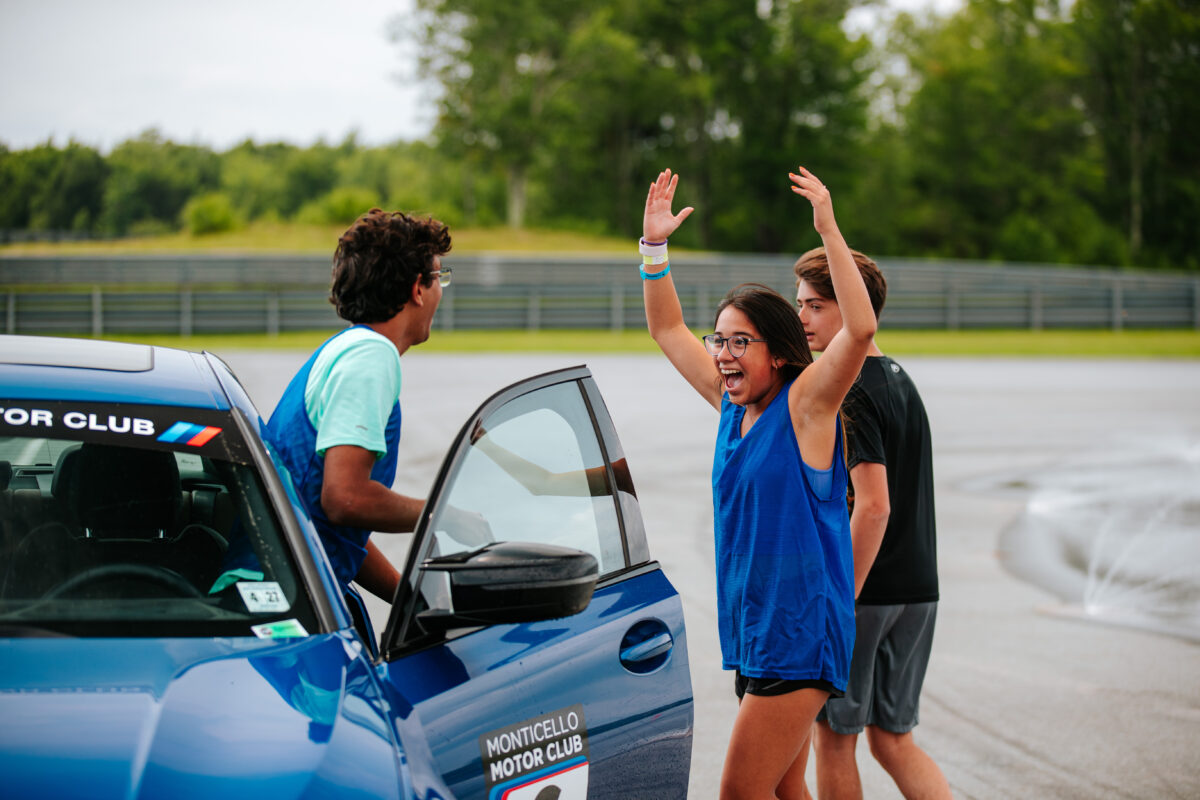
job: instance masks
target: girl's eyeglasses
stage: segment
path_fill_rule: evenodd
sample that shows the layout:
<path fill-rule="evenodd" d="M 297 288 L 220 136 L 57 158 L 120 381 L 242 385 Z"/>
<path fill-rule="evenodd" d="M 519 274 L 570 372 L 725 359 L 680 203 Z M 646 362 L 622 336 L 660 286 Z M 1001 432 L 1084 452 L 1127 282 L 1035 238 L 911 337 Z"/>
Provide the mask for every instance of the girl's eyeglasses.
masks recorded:
<path fill-rule="evenodd" d="M 717 334 L 711 334 L 701 337 L 706 350 L 710 355 L 718 356 L 723 348 L 727 346 L 731 357 L 738 358 L 744 355 L 749 343 L 754 342 L 765 342 L 765 339 L 748 337 L 740 335 L 729 337 L 723 337 Z"/>

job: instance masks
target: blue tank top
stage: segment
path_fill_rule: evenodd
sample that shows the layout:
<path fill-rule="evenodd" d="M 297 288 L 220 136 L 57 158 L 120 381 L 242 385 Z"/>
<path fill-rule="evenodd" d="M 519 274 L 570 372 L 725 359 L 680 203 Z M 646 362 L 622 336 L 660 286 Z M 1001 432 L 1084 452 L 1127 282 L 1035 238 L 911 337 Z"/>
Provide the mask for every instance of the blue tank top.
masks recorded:
<path fill-rule="evenodd" d="M 320 346 L 292 379 L 267 423 L 267 438 L 286 466 L 302 503 L 308 511 L 339 581 L 346 587 L 355 578 L 366 555 L 366 545 L 371 531 L 357 527 L 335 525 L 328 519 L 320 503 L 323 480 L 324 458 L 316 452 L 317 431 L 310 420 L 305 404 L 305 390 L 311 370 L 318 356 L 343 330 Z M 401 425 L 401 404 L 396 399 L 385 428 L 386 452 L 373 466 L 369 477 L 390 488 L 395 480 Z"/>
<path fill-rule="evenodd" d="M 845 690 L 854 638 L 853 559 L 846 499 L 847 477 L 842 450 L 841 422 L 837 423 L 836 441 L 831 470 L 815 470 L 802 461 L 788 408 L 789 383 L 782 388 L 744 438 L 740 434 L 745 409 L 723 397 L 712 475 L 714 510 L 719 629 L 724 665 L 749 677 L 828 681 L 840 691 Z"/>

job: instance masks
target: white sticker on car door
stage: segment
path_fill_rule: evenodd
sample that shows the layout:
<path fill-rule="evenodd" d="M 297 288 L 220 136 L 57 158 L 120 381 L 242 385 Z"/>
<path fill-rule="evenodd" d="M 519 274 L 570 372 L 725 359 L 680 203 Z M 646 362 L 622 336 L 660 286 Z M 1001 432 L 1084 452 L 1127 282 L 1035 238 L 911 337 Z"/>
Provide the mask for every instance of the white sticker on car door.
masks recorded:
<path fill-rule="evenodd" d="M 484 734 L 479 741 L 489 800 L 586 800 L 588 785 L 588 750 L 587 731 L 582 705 L 577 704 Z"/>
<path fill-rule="evenodd" d="M 545 777 L 505 790 L 501 793 L 492 795 L 503 800 L 566 800 L 570 798 L 586 798 L 588 783 L 588 764 L 584 762 Z"/>

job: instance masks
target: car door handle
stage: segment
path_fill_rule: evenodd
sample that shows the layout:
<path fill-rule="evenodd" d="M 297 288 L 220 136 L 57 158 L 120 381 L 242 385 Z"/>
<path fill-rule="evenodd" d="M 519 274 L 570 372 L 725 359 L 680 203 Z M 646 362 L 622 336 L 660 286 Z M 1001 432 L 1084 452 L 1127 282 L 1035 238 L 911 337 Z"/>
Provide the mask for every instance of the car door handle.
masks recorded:
<path fill-rule="evenodd" d="M 620 655 L 621 661 L 628 665 L 647 661 L 666 654 L 673 647 L 673 641 L 669 632 L 665 631 L 640 642 L 622 649 Z"/>

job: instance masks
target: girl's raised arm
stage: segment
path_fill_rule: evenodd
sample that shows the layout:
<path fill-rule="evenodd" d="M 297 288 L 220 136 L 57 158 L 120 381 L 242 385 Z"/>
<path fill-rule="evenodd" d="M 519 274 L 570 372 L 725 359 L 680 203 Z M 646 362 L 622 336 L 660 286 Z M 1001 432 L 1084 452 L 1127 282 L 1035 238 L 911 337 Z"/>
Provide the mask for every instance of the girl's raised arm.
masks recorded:
<path fill-rule="evenodd" d="M 800 167 L 798 174 L 789 173 L 793 192 L 807 198 L 812 204 L 814 227 L 822 239 L 829 265 L 829 270 L 843 325 L 819 358 L 803 372 L 792 388 L 792 400 L 804 399 L 802 403 L 790 403 L 794 417 L 799 412 L 807 416 L 828 417 L 837 412 L 862 367 L 877 328 L 877 323 L 867 290 L 849 249 L 838 228 L 834 215 L 830 193 L 823 183 L 807 169 Z"/>
<path fill-rule="evenodd" d="M 666 243 L 668 238 L 693 211 L 693 207 L 686 207 L 677 214 L 672 212 L 672 204 L 679 177 L 668 169 L 661 172 L 649 189 L 645 207 L 643 239 L 640 246 L 645 261 L 642 269 L 644 302 L 649 332 L 663 352 L 684 378 L 716 409 L 720 410 L 722 394 L 720 374 L 712 358 L 698 339 L 685 324 L 681 306 L 670 272 L 670 263 L 666 259 Z"/>

